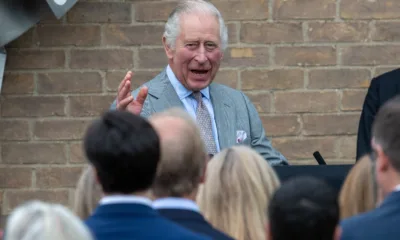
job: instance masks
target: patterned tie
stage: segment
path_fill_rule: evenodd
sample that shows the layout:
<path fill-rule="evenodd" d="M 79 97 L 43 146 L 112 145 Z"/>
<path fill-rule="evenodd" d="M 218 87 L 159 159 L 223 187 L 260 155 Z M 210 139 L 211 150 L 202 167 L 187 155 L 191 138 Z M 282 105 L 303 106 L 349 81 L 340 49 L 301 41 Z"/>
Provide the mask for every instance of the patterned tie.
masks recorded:
<path fill-rule="evenodd" d="M 212 128 L 212 124 L 211 117 L 209 113 L 207 108 L 202 100 L 202 96 L 201 92 L 193 92 L 193 95 L 197 102 L 196 117 L 197 122 L 199 126 L 201 134 L 201 136 L 206 146 L 206 148 L 208 152 L 208 154 L 216 154 L 217 152 L 216 144 L 214 140 Z"/>

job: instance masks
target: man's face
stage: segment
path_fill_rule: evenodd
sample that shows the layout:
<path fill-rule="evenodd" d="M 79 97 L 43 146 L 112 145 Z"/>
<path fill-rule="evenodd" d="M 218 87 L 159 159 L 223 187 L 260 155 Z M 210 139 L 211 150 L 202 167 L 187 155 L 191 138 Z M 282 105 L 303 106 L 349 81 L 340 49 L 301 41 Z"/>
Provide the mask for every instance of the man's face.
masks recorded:
<path fill-rule="evenodd" d="M 212 15 L 199 13 L 200 14 L 187 14 L 181 15 L 180 22 L 180 32 L 175 44 L 175 49 L 171 49 L 165 42 L 163 38 L 164 45 L 169 62 L 169 63 L 177 78 L 188 90 L 198 91 L 207 87 L 213 80 L 219 68 L 223 55 L 221 47 L 221 43 L 218 19 Z"/>

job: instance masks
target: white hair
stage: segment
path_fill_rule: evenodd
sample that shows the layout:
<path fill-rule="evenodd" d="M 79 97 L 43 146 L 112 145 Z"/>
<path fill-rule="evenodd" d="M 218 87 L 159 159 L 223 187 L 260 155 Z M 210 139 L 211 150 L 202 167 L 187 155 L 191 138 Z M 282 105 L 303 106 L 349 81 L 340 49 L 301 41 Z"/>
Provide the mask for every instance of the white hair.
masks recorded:
<path fill-rule="evenodd" d="M 171 13 L 165 25 L 165 30 L 163 36 L 165 37 L 167 45 L 174 49 L 176 40 L 179 34 L 180 28 L 180 15 L 184 14 L 200 13 L 199 12 L 210 14 L 217 17 L 219 24 L 220 30 L 220 34 L 221 46 L 222 50 L 225 50 L 228 44 L 228 31 L 223 18 L 221 14 L 217 8 L 211 3 L 206 1 L 200 0 L 186 0 L 179 3 L 176 7 Z"/>
<path fill-rule="evenodd" d="M 86 240 L 91 240 L 93 239 L 88 229 L 81 220 L 65 207 L 58 204 L 54 204 L 44 203 L 40 201 L 30 201 L 17 207 L 11 214 L 7 222 L 5 233 L 5 240 Z"/>

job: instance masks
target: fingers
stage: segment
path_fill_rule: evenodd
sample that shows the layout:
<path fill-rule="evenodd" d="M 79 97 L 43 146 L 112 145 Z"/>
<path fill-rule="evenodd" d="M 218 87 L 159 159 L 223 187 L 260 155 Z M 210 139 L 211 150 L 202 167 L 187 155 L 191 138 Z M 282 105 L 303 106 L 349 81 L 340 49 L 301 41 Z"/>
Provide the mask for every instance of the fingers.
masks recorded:
<path fill-rule="evenodd" d="M 148 88 L 147 86 L 143 86 L 140 90 L 137 96 L 136 100 L 139 104 L 143 105 L 146 99 L 148 92 Z"/>
<path fill-rule="evenodd" d="M 131 81 L 132 75 L 133 75 L 131 71 L 128 71 L 124 78 L 119 85 L 118 90 L 119 93 L 125 84 L 127 80 Z"/>
<path fill-rule="evenodd" d="M 128 97 L 131 96 L 131 83 L 128 79 L 125 83 L 125 84 L 122 88 L 118 93 L 117 100 L 118 98 L 118 102 L 119 102 Z"/>
<path fill-rule="evenodd" d="M 117 110 L 125 110 L 129 104 L 133 101 L 133 97 L 132 96 L 128 96 L 130 97 L 125 98 L 118 103 L 117 106 Z"/>

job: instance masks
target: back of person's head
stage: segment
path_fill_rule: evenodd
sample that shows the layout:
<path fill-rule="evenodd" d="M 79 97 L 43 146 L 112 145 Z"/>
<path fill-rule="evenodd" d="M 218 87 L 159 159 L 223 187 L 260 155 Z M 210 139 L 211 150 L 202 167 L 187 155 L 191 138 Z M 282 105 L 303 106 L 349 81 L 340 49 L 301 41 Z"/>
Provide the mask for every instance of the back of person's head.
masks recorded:
<path fill-rule="evenodd" d="M 338 229 L 339 215 L 339 207 L 336 194 L 334 190 L 322 180 L 312 177 L 293 177 L 282 184 L 281 188 L 277 190 L 272 199 L 269 206 L 269 231 L 270 239 L 275 240 L 301 239 L 314 240 L 326 240 L 339 239 L 337 235 L 340 234 L 336 230 Z"/>
<path fill-rule="evenodd" d="M 83 220 L 90 216 L 93 212 L 102 196 L 101 188 L 96 179 L 95 172 L 92 166 L 88 166 L 84 168 L 84 169 L 78 181 L 75 193 L 74 204 L 74 210 L 75 214 Z"/>
<path fill-rule="evenodd" d="M 224 150 L 214 156 L 208 164 L 205 183 L 200 189 L 197 200 L 200 208 L 207 220 L 215 227 L 236 239 L 256 240 L 265 239 L 265 228 L 267 221 L 266 212 L 269 201 L 276 189 L 280 186 L 280 182 L 276 174 L 264 158 L 255 151 L 246 146 L 235 146 Z"/>
<path fill-rule="evenodd" d="M 161 160 L 159 164 L 155 181 L 152 188 L 152 192 L 156 198 L 165 197 L 181 197 L 191 195 L 197 191 L 199 185 L 204 177 L 207 157 L 203 141 L 198 128 L 192 117 L 182 109 L 176 108 L 171 109 L 152 115 L 149 120 L 159 134 L 161 143 Z"/>
<path fill-rule="evenodd" d="M 160 157 L 160 145 L 159 138 L 156 132 L 147 120 L 141 117 L 125 111 L 109 111 L 103 115 L 100 119 L 96 120 L 89 126 L 84 139 L 84 146 L 87 157 L 89 161 L 95 168 L 98 180 L 105 194 L 131 194 L 137 192 L 147 191 L 153 183 Z"/>
<path fill-rule="evenodd" d="M 376 182 L 374 166 L 374 161 L 369 154 L 362 157 L 352 168 L 348 174 L 342 187 L 339 196 L 340 209 L 340 213 L 341 219 L 347 218 L 362 213 L 366 212 L 375 208 L 377 203 L 378 197 L 378 190 Z"/>
<path fill-rule="evenodd" d="M 91 240 L 92 237 L 89 231 L 80 219 L 70 212 L 66 207 L 56 204 L 50 204 L 37 201 L 32 201 L 21 205 L 15 209 L 12 212 L 8 219 L 5 231 L 5 240 Z"/>
<path fill-rule="evenodd" d="M 379 110 L 375 117 L 372 129 L 372 147 L 377 156 L 377 172 L 387 172 L 387 170 L 390 170 L 400 174 L 400 104 L 400 96 L 396 96 L 385 103 Z"/>

